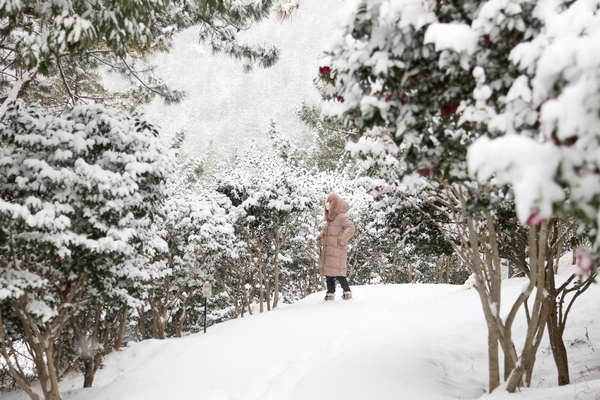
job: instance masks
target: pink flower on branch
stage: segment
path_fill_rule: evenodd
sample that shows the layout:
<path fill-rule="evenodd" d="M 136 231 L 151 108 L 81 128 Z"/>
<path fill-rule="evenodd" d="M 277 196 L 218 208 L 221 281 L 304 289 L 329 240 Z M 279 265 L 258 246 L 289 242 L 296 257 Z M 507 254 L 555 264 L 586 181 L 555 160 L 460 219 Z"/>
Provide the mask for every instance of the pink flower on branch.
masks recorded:
<path fill-rule="evenodd" d="M 546 218 L 544 218 L 539 210 L 536 210 L 529 216 L 526 222 L 527 225 L 532 226 L 537 226 L 546 221 Z"/>
<path fill-rule="evenodd" d="M 577 248 L 575 251 L 577 270 L 576 275 L 581 279 L 585 279 L 591 275 L 595 269 L 596 265 L 589 250 L 584 248 Z"/>

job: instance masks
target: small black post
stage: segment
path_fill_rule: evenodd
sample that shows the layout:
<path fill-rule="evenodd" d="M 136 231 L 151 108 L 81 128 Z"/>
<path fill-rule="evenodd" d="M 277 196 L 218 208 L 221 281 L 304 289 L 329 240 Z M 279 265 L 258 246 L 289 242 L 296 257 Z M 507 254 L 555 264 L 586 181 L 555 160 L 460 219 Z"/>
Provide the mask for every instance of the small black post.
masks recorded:
<path fill-rule="evenodd" d="M 206 333 L 207 325 L 207 300 L 212 294 L 212 284 L 208 282 L 207 282 L 203 284 L 202 291 L 205 300 L 204 305 L 204 333 Z"/>
<path fill-rule="evenodd" d="M 206 333 L 207 309 L 207 297 L 205 297 L 204 306 L 204 333 Z"/>

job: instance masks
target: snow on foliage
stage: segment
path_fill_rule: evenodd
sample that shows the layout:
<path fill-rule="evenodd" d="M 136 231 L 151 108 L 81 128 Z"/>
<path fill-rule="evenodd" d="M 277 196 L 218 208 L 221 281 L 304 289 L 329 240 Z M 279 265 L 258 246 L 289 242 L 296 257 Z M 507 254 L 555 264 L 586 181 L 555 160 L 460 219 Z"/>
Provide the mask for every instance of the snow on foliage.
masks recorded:
<path fill-rule="evenodd" d="M 158 136 L 156 130 L 142 119 L 112 112 L 99 105 L 72 107 L 59 116 L 50 115 L 39 105 L 25 106 L 22 101 L 9 102 L 0 127 L 0 243 L 0 303 L 4 308 L 0 325 L 0 352 L 10 367 L 13 378 L 34 399 L 39 398 L 33 392 L 18 358 L 11 358 L 16 343 L 26 341 L 46 398 L 59 398 L 54 352 L 57 341 L 74 357 L 84 360 L 86 384 L 90 386 L 102 354 L 110 350 L 106 326 L 126 316 L 126 308 L 139 305 L 144 293 L 144 282 L 151 277 L 151 267 L 138 255 L 140 220 L 153 218 L 165 196 L 160 184 L 171 175 L 175 165 L 173 154 Z"/>
<path fill-rule="evenodd" d="M 122 115 L 116 115 L 100 106 L 76 107 L 59 117 L 47 115 L 37 106 L 26 108 L 18 102 L 9 107 L 0 129 L 4 146 L 0 148 L 0 210 L 2 245 L 0 251 L 2 263 L 2 279 L 7 280 L 7 287 L 22 287 L 22 291 L 14 291 L 3 299 L 22 297 L 23 292 L 33 293 L 50 289 L 46 296 L 51 305 L 47 310 L 57 306 L 60 297 L 48 296 L 57 291 L 56 283 L 61 277 L 75 283 L 85 275 L 138 279 L 139 272 L 134 268 L 114 268 L 114 264 L 130 256 L 134 250 L 131 243 L 135 235 L 134 221 L 150 213 L 162 201 L 163 193 L 157 189 L 160 182 L 168 177 L 174 165 L 173 157 L 151 127 L 141 120 Z M 31 275 L 25 280 L 13 279 L 26 271 Z M 18 282 L 29 282 L 26 288 Z"/>
<path fill-rule="evenodd" d="M 363 137 L 358 143 L 346 147 L 364 159 L 369 173 L 384 180 L 384 206 L 389 210 L 416 209 L 429 217 L 464 263 L 475 273 L 490 334 L 507 338 L 512 328 L 511 316 L 502 322 L 499 310 L 494 311 L 492 304 L 499 304 L 500 258 L 520 250 L 511 247 L 512 237 L 520 228 L 512 216 L 513 197 L 520 223 L 529 225 L 529 257 L 549 247 L 550 232 L 564 228 L 561 246 L 572 228 L 581 223 L 579 232 L 587 231 L 598 249 L 597 227 L 599 218 L 600 178 L 597 156 L 600 102 L 598 79 L 600 59 L 597 55 L 599 2 L 583 0 L 570 2 L 517 0 L 465 1 L 414 1 L 385 0 L 352 2 L 321 63 L 320 75 L 327 101 L 323 116 L 337 118 L 348 128 L 358 129 Z M 533 363 L 503 344 L 503 352 L 516 363 L 508 366 L 508 391 L 514 391 L 523 377 L 528 386 Z M 544 288 L 543 267 L 524 265 L 526 274 L 540 273 L 543 277 L 531 278 L 537 287 L 536 304 L 546 301 L 544 292 L 563 307 L 553 280 Z M 497 362 L 490 355 L 490 391 L 501 383 Z M 580 257 L 581 275 L 588 275 L 594 265 L 589 257 Z M 523 348 L 523 354 L 537 351 L 538 342 L 531 336 Z M 536 256 L 550 272 L 552 262 L 543 251 Z M 544 322 L 529 331 L 544 332 Z M 568 381 L 568 373 L 561 372 L 559 380 Z M 573 290 L 586 290 L 589 281 Z M 563 339 L 553 336 L 554 344 L 561 344 Z M 506 234 L 505 244 L 497 240 Z M 533 286 L 522 298 L 529 298 Z M 522 305 L 516 301 L 513 312 Z M 411 189 L 407 184 L 420 184 Z"/>
<path fill-rule="evenodd" d="M 222 196 L 208 190 L 199 193 L 189 189 L 179 177 L 173 177 L 165 186 L 166 199 L 157 212 L 157 216 L 152 220 L 147 220 L 140 224 L 138 250 L 140 261 L 150 272 L 150 277 L 144 281 L 144 298 L 149 306 L 149 319 L 153 319 L 154 336 L 162 339 L 166 337 L 166 328 L 170 325 L 178 326 L 177 336 L 181 336 L 183 330 L 190 332 L 199 328 L 187 325 L 186 317 L 195 307 L 192 299 L 197 299 L 204 282 L 213 281 L 215 269 L 219 261 L 228 254 L 234 240 L 231 219 L 222 203 Z"/>
<path fill-rule="evenodd" d="M 30 69 L 45 63 L 44 68 L 48 68 L 48 63 L 53 54 L 76 53 L 88 48 L 93 42 L 102 41 L 111 51 L 120 56 L 124 56 L 128 46 L 136 46 L 149 47 L 157 33 L 152 31 L 155 14 L 163 11 L 168 7 L 164 1 L 142 0 L 131 3 L 115 2 L 108 4 L 100 0 L 90 2 L 65 0 L 60 2 L 19 0 L 20 1 L 4 1 L 0 3 L 0 16 L 7 19 L 8 32 L 14 31 L 18 38 L 25 65 Z M 44 21 L 44 31 L 22 29 L 20 24 Z"/>
<path fill-rule="evenodd" d="M 558 167 L 560 154 L 558 149 L 550 143 L 540 143 L 530 138 L 518 135 L 508 135 L 494 140 L 484 136 L 475 141 L 469 148 L 468 167 L 480 180 L 485 181 L 495 176 L 498 184 L 511 184 L 517 200 L 516 206 L 517 216 L 523 221 L 527 221 L 532 213 L 532 206 L 537 206 L 541 216 L 547 217 L 552 214 L 552 203 L 561 201 L 566 197 L 564 192 L 554 179 Z M 537 203 L 538 198 L 544 198 L 550 200 L 547 202 Z"/>
<path fill-rule="evenodd" d="M 600 41 L 600 18 L 598 1 L 575 1 L 567 7 L 550 2 L 538 2 L 532 13 L 544 28 L 530 41 L 520 43 L 512 49 L 509 59 L 524 74 L 514 81 L 505 100 L 507 107 L 505 113 L 500 113 L 492 127 L 497 131 L 511 133 L 525 125 L 532 125 L 535 120 L 539 121 L 539 132 L 528 133 L 536 139 L 527 147 L 532 150 L 526 154 L 529 161 L 516 168 L 517 173 L 507 181 L 516 187 L 522 180 L 522 175 L 528 175 L 538 183 L 516 193 L 517 204 L 521 221 L 526 221 L 529 215 L 539 209 L 544 219 L 552 216 L 552 208 L 565 197 L 557 193 L 557 185 L 567 188 L 573 207 L 584 212 L 589 221 L 598 218 L 597 198 L 600 193 L 600 178 L 597 173 L 599 165 L 595 155 L 598 150 L 600 96 L 597 91 L 600 86 L 597 72 L 600 67 L 600 59 L 597 55 Z M 488 160 L 479 166 L 499 175 L 505 175 L 508 166 L 497 153 L 504 145 L 501 139 L 494 139 L 488 149 Z M 475 148 L 471 148 L 469 157 L 482 159 Z M 475 174 L 482 172 L 475 166 L 470 171 Z M 531 170 L 531 165 L 539 165 L 535 172 Z M 515 121 L 512 125 L 498 121 Z M 520 9 L 515 8 L 514 15 L 521 13 Z"/>
<path fill-rule="evenodd" d="M 399 158 L 400 178 L 415 174 L 440 177 L 449 181 L 470 179 L 466 174 L 485 180 L 496 175 L 501 183 L 513 185 L 519 217 L 523 224 L 536 212 L 547 220 L 557 207 L 581 212 L 586 223 L 596 225 L 600 192 L 600 166 L 597 159 L 600 119 L 599 70 L 600 17 L 598 1 L 575 1 L 567 4 L 551 1 L 496 0 L 485 2 L 467 2 L 459 6 L 443 1 L 410 2 L 390 0 L 377 2 L 354 2 L 349 4 L 339 31 L 333 38 L 322 61 L 322 76 L 329 99 L 323 110 L 324 115 L 340 117 L 345 124 L 357 127 L 375 139 L 361 139 L 362 147 L 350 146 L 353 152 L 378 158 L 387 135 L 392 146 L 386 150 L 389 158 Z M 467 170 L 466 150 L 481 134 L 490 137 L 490 142 L 480 141 L 469 148 L 470 165 Z M 511 152 L 506 149 L 521 143 L 526 147 Z M 520 135 L 518 139 L 496 138 L 507 134 Z"/>

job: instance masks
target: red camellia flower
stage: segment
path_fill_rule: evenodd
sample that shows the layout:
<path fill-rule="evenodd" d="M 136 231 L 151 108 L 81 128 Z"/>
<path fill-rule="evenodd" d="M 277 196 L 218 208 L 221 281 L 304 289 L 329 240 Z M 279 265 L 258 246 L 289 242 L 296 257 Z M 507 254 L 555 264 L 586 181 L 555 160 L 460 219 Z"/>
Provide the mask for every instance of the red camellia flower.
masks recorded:
<path fill-rule="evenodd" d="M 58 262 L 62 262 L 63 259 L 60 254 L 58 254 L 56 255 L 56 259 Z"/>
<path fill-rule="evenodd" d="M 456 103 L 450 103 L 452 104 L 441 106 L 440 109 L 440 113 L 442 117 L 448 116 L 454 114 L 456 111 L 458 107 L 458 104 Z"/>
<path fill-rule="evenodd" d="M 60 278 L 59 289 L 61 295 L 66 296 L 67 296 L 70 290 L 70 285 L 64 276 Z"/>
<path fill-rule="evenodd" d="M 336 99 L 338 99 L 336 100 L 342 103 L 345 101 L 344 97 L 340 95 L 339 97 L 338 95 Z"/>
<path fill-rule="evenodd" d="M 490 38 L 490 36 L 486 34 L 487 35 L 483 35 L 482 38 L 485 44 L 487 45 L 491 45 L 493 43 Z"/>
<path fill-rule="evenodd" d="M 321 75 L 325 75 L 330 74 L 331 70 L 332 69 L 328 66 L 322 66 L 324 67 L 319 67 L 319 72 Z"/>
<path fill-rule="evenodd" d="M 432 167 L 425 168 L 417 171 L 420 175 L 424 177 L 428 177 L 434 175 L 436 170 L 435 167 L 431 166 Z"/>
<path fill-rule="evenodd" d="M 390 102 L 392 99 L 392 94 L 387 94 L 385 97 L 385 101 L 388 102 Z"/>
<path fill-rule="evenodd" d="M 527 225 L 532 226 L 537 226 L 544 222 L 546 220 L 545 218 L 541 216 L 541 214 L 539 210 L 537 210 L 531 214 L 528 218 L 526 222 Z"/>
<path fill-rule="evenodd" d="M 553 142 L 555 146 L 571 146 L 575 144 L 578 140 L 578 136 L 573 136 L 561 141 L 562 140 L 560 140 L 554 136 L 552 138 L 552 142 Z"/>

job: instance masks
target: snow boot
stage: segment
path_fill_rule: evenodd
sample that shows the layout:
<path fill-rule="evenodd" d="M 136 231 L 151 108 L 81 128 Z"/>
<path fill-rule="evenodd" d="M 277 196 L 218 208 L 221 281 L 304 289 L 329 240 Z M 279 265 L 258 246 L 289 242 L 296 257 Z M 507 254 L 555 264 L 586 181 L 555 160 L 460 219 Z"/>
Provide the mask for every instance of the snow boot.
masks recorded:
<path fill-rule="evenodd" d="M 335 293 L 326 293 L 326 295 L 324 299 L 326 301 L 333 301 L 335 296 Z"/>
<path fill-rule="evenodd" d="M 345 300 L 349 300 L 352 299 L 352 292 L 350 291 L 344 291 L 342 298 Z"/>

